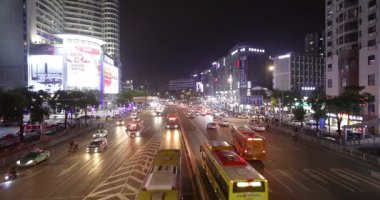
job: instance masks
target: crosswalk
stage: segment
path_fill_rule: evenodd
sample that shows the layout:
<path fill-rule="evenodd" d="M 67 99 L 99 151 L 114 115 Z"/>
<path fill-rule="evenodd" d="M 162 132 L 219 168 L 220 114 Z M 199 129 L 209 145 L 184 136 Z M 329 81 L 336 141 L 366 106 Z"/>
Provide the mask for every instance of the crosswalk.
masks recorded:
<path fill-rule="evenodd" d="M 380 191 L 380 180 L 368 173 L 364 173 L 345 168 L 329 168 L 325 169 L 319 168 L 310 168 L 296 169 L 290 168 L 288 169 L 278 169 L 272 170 L 264 169 L 262 173 L 269 181 L 270 192 L 274 193 L 281 192 L 277 190 L 285 191 L 289 193 L 293 193 L 302 191 L 306 193 L 312 191 L 319 190 L 323 192 L 331 191 L 332 188 L 350 193 L 366 193 L 376 191 Z M 279 186 L 276 191 L 274 185 Z"/>
<path fill-rule="evenodd" d="M 120 199 L 122 200 L 135 199 L 136 196 L 145 178 L 147 172 L 152 162 L 157 151 L 160 149 L 162 138 L 161 134 L 157 134 L 157 135 L 153 137 L 141 148 L 134 155 L 128 159 L 110 176 L 106 180 L 100 184 L 91 192 L 84 198 L 85 200 L 100 199 L 106 200 L 107 199 Z"/>

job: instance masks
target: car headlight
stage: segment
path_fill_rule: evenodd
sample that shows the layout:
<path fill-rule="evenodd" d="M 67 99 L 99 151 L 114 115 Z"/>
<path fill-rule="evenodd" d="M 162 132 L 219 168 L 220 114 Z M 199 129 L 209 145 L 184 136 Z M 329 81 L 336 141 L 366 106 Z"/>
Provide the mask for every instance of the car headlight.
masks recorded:
<path fill-rule="evenodd" d="M 169 128 L 171 126 L 168 125 L 165 127 Z"/>
<path fill-rule="evenodd" d="M 16 162 L 19 166 L 21 164 L 20 160 L 19 160 Z"/>
<path fill-rule="evenodd" d="M 138 131 L 137 130 L 136 135 L 139 135 L 141 133 Z"/>
<path fill-rule="evenodd" d="M 29 165 L 27 164 L 32 164 L 33 162 L 33 160 L 30 160 L 25 164 Z"/>
<path fill-rule="evenodd" d="M 91 150 L 88 148 L 87 147 L 86 152 L 89 152 Z"/>
<path fill-rule="evenodd" d="M 93 135 L 93 137 L 96 137 L 96 135 Z"/>
<path fill-rule="evenodd" d="M 179 127 L 177 126 L 179 125 L 175 125 L 175 128 Z"/>

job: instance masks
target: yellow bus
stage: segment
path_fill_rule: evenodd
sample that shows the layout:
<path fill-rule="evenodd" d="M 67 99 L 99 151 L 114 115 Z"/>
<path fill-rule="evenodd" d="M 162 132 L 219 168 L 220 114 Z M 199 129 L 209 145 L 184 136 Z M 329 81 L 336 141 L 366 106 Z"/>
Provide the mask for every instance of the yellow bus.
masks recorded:
<path fill-rule="evenodd" d="M 202 168 L 204 169 L 208 179 L 218 199 L 225 200 L 237 200 L 241 199 L 248 200 L 268 200 L 268 184 L 266 179 L 233 150 L 215 148 L 210 150 L 209 145 L 205 144 L 201 146 L 202 162 Z"/>
<path fill-rule="evenodd" d="M 265 138 L 256 132 L 252 130 L 249 126 L 242 126 L 238 127 L 233 127 L 231 131 L 231 135 L 233 140 L 233 143 L 235 147 L 238 154 L 242 157 L 247 160 L 261 160 L 265 159 L 266 151 L 266 142 Z"/>
<path fill-rule="evenodd" d="M 149 172 L 147 175 L 140 191 L 137 198 L 139 200 L 154 200 L 158 199 L 163 200 L 177 200 L 181 199 L 181 192 L 180 188 L 181 184 L 181 169 L 181 153 L 179 149 L 166 149 L 158 151 L 153 161 Z"/>

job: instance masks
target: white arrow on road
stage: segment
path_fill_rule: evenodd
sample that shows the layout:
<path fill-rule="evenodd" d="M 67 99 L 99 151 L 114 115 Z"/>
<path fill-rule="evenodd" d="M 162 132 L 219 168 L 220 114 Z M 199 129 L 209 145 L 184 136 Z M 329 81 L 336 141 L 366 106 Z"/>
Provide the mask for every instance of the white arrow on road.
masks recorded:
<path fill-rule="evenodd" d="M 69 167 L 61 171 L 58 176 L 61 176 L 65 174 L 71 170 L 76 166 L 78 165 L 78 162 L 76 162 L 76 163 Z"/>

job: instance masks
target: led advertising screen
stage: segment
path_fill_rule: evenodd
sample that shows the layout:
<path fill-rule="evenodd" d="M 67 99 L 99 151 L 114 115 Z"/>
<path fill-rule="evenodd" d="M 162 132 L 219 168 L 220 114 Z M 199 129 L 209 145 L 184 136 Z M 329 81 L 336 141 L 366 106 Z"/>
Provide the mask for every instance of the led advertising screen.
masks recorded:
<path fill-rule="evenodd" d="M 42 90 L 53 93 L 58 90 L 63 90 L 63 56 L 57 55 L 30 55 L 28 61 L 28 86 L 32 86 L 34 91 Z"/>
<path fill-rule="evenodd" d="M 100 73 L 101 50 L 100 47 L 89 46 L 84 44 L 68 44 L 68 50 L 66 55 L 67 73 L 67 89 L 99 89 Z"/>
<path fill-rule="evenodd" d="M 119 90 L 119 71 L 117 67 L 111 65 L 106 62 L 104 62 L 104 93 L 111 94 L 117 94 Z"/>

